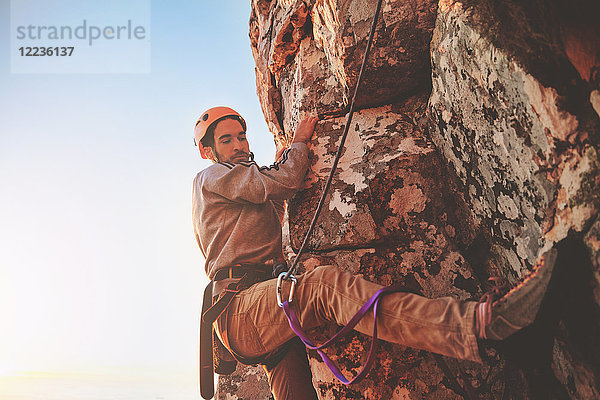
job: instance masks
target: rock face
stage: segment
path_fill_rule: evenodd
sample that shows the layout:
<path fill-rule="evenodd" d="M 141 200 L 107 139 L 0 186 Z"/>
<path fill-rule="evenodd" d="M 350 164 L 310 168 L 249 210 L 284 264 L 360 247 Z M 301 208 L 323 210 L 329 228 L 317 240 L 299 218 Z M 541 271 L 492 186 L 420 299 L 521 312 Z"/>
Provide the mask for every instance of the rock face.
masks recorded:
<path fill-rule="evenodd" d="M 554 246 L 559 250 L 558 266 L 536 323 L 503 343 L 484 348 L 487 358 L 483 365 L 456 360 L 381 342 L 374 368 L 362 383 L 348 387 L 338 383 L 316 354 L 309 354 L 315 387 L 321 399 L 395 399 L 600 398 L 600 149 L 600 25 L 596 22 L 600 7 L 596 1 L 522 0 L 474 1 L 384 0 L 371 55 L 344 151 L 323 211 L 302 264 L 304 271 L 329 262 L 382 285 L 397 282 L 428 297 L 453 296 L 462 299 L 476 299 L 485 291 L 487 277 L 501 274 L 514 283 L 529 272 L 540 253 Z M 377 0 L 254 0 L 249 33 L 256 62 L 257 93 L 278 147 L 286 146 L 300 118 L 307 110 L 322 115 L 312 145 L 312 163 L 305 188 L 289 204 L 289 247 L 297 251 L 308 226 L 337 149 Z M 328 352 L 347 376 L 358 373 L 370 339 L 355 333 Z M 219 378 L 220 398 L 241 399 L 250 397 L 230 390 L 231 382 L 247 380 L 243 374 Z M 326 339 L 337 327 L 328 326 L 311 333 L 317 341 Z M 252 393 L 252 398 L 270 398 L 264 390 Z"/>
<path fill-rule="evenodd" d="M 249 399 L 273 400 L 273 397 L 269 390 L 268 380 L 263 369 L 257 366 L 246 366 L 238 363 L 235 371 L 232 375 L 219 376 L 217 389 L 215 395 L 215 400 Z"/>

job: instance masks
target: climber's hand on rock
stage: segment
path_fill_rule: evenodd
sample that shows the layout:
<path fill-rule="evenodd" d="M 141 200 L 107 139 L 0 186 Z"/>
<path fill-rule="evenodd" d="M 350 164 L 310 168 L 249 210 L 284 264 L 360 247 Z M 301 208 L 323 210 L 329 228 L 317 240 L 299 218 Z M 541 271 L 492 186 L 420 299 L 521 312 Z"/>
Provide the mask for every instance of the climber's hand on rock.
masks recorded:
<path fill-rule="evenodd" d="M 310 115 L 301 120 L 296 129 L 292 143 L 300 142 L 303 143 L 308 143 L 310 140 L 313 134 L 315 126 L 318 120 L 318 116 L 314 115 Z"/>

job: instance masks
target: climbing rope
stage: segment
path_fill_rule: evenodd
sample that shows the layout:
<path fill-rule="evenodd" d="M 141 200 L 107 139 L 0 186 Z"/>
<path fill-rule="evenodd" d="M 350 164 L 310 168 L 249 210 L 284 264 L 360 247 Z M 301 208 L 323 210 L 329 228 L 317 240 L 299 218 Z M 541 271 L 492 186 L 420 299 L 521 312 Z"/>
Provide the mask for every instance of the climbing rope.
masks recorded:
<path fill-rule="evenodd" d="M 374 294 L 359 310 L 352 318 L 348 324 L 329 340 L 325 343 L 319 346 L 313 344 L 302 329 L 293 308 L 289 306 L 292 302 L 296 279 L 293 274 L 312 234 L 330 186 L 345 144 L 353 114 L 358 90 L 360 86 L 373 39 L 382 2 L 379 0 L 375 12 L 358 79 L 355 88 L 343 134 L 329 175 L 311 223 L 292 265 L 288 271 L 280 274 L 277 281 L 277 302 L 284 312 L 292 329 L 308 348 L 316 350 L 324 362 L 339 380 L 346 385 L 360 381 L 367 373 L 374 360 L 375 350 L 375 344 L 377 340 L 377 328 L 376 319 L 379 300 L 384 294 L 398 290 L 396 286 L 385 287 Z M 322 350 L 349 333 L 352 329 L 366 314 L 371 309 L 373 309 L 373 327 L 372 340 L 365 364 L 359 373 L 350 380 L 346 379 L 337 366 Z M 282 287 L 282 280 L 292 279 L 292 284 L 288 299 L 282 302 L 281 297 Z"/>
<path fill-rule="evenodd" d="M 353 115 L 357 94 L 361 83 L 367 60 L 373 40 L 374 35 L 381 7 L 382 0 L 379 0 L 375 11 L 367 44 L 364 55 L 358 79 L 356 84 L 343 134 L 328 178 L 324 188 L 316 210 L 308 230 L 305 236 L 302 244 L 296 256 L 292 265 L 287 272 L 283 279 L 287 280 L 295 271 L 301 256 L 305 250 L 318 218 L 325 201 L 326 196 L 328 192 L 340 158 L 342 153 Z"/>

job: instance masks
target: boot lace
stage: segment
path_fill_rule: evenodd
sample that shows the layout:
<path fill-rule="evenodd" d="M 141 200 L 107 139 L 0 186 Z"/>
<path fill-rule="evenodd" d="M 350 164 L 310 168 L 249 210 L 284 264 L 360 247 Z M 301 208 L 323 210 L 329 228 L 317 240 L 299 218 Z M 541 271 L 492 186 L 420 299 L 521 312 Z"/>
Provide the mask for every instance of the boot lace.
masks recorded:
<path fill-rule="evenodd" d="M 488 281 L 491 286 L 482 296 L 479 301 L 479 321 L 479 329 L 480 337 L 485 337 L 485 328 L 491 323 L 492 317 L 492 304 L 502 298 L 509 290 L 509 284 L 506 278 L 498 276 L 488 278 Z"/>

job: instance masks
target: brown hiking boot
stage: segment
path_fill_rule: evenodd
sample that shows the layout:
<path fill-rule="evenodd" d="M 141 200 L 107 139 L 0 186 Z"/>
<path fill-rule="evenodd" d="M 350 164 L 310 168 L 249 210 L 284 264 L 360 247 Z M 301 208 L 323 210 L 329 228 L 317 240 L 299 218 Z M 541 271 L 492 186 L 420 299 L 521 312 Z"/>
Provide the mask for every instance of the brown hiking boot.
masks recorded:
<path fill-rule="evenodd" d="M 502 340 L 533 322 L 536 316 L 544 296 L 555 264 L 557 251 L 552 248 L 539 258 L 533 270 L 513 288 L 509 292 L 505 279 L 497 277 L 490 278 L 494 283 L 494 287 L 484 294 L 476 308 L 476 314 L 477 336 L 482 339 Z"/>

